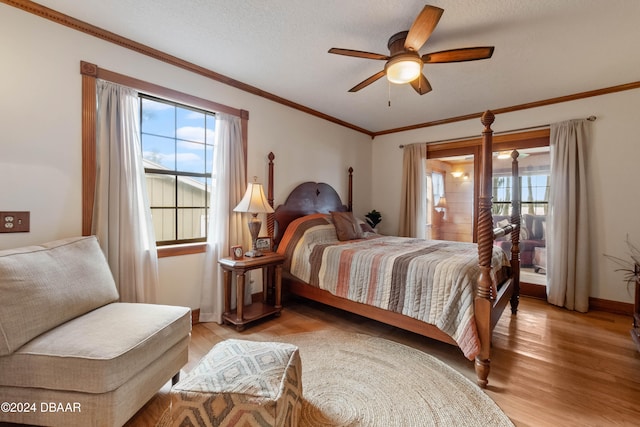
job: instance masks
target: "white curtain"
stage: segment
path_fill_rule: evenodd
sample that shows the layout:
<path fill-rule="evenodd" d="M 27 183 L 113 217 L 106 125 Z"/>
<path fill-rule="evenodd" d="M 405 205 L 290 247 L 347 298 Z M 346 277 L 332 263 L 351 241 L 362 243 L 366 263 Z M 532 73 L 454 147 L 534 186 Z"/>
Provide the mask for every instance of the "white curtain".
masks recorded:
<path fill-rule="evenodd" d="M 572 120 L 551 125 L 550 140 L 551 170 L 550 182 L 549 213 L 547 217 L 547 296 L 550 303 L 572 310 L 587 312 L 589 303 L 590 277 L 590 259 L 587 196 L 588 192 L 586 176 L 586 154 L 588 147 L 589 133 L 588 120 Z"/>
<path fill-rule="evenodd" d="M 92 231 L 98 238 L 109 264 L 119 291 L 120 301 L 155 303 L 158 280 L 157 251 L 146 187 L 140 140 L 139 121 L 139 101 L 138 94 L 135 90 L 101 80 L 97 80 L 97 156 L 96 187 L 92 226 Z"/>
<path fill-rule="evenodd" d="M 247 223 L 243 220 L 242 213 L 232 212 L 243 196 L 247 186 L 246 179 L 244 153 L 242 139 L 241 119 L 230 115 L 218 113 L 216 117 L 216 128 L 213 167 L 211 199 L 210 203 L 208 236 L 203 283 L 201 293 L 200 314 L 199 321 L 204 322 L 221 322 L 221 318 L 224 307 L 223 300 L 223 281 L 222 272 L 217 262 L 220 257 L 228 256 L 230 246 L 240 244 L 247 248 L 248 236 Z M 245 301 L 251 302 L 251 286 L 246 286 Z"/>
<path fill-rule="evenodd" d="M 426 238 L 426 225 L 427 221 L 426 210 L 426 143 L 410 144 L 404 148 L 403 167 L 403 175 L 401 199 L 400 225 L 399 236 Z"/>
<path fill-rule="evenodd" d="M 431 177 L 432 175 L 432 188 L 433 202 L 435 207 L 439 202 L 442 197 L 445 197 L 445 193 L 444 178 L 443 173 L 439 172 L 432 172 Z"/>

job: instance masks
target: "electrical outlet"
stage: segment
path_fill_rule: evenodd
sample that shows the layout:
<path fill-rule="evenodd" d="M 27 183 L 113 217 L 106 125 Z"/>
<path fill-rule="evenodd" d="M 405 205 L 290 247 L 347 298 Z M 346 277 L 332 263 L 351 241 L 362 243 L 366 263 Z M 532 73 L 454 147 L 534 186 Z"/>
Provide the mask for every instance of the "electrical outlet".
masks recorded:
<path fill-rule="evenodd" d="M 30 211 L 13 211 L 11 212 L 0 212 L 0 233 L 26 232 L 30 231 Z"/>

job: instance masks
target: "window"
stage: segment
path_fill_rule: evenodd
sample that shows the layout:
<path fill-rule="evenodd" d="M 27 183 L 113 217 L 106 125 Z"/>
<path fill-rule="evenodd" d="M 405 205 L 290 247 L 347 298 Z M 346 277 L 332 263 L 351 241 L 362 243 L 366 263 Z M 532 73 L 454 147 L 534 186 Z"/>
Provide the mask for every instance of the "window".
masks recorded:
<path fill-rule="evenodd" d="M 530 214 L 541 215 L 546 215 L 549 195 L 549 175 L 529 175 L 520 177 L 521 199 L 521 212 Z M 512 188 L 512 177 L 494 177 L 493 182 L 494 196 L 492 213 L 499 215 L 510 215 L 510 204 Z"/>
<path fill-rule="evenodd" d="M 520 154 L 519 164 L 520 168 L 521 208 L 521 214 L 547 215 L 550 185 L 550 169 L 549 146 L 536 148 L 519 150 Z M 511 159 L 504 161 L 499 156 L 494 160 L 492 214 L 497 215 L 510 215 L 510 202 L 512 195 L 512 180 L 510 167 Z"/>
<path fill-rule="evenodd" d="M 93 64 L 81 60 L 80 71 L 82 75 L 82 151 L 83 155 L 82 174 L 83 181 L 82 192 L 82 235 L 90 235 L 93 227 L 93 210 L 95 197 L 96 163 L 96 109 L 97 105 L 96 92 L 96 79 L 102 79 L 136 89 L 139 93 L 152 94 L 157 97 L 145 96 L 148 100 L 167 104 L 176 108 L 205 114 L 205 152 L 212 148 L 215 125 L 213 112 L 227 114 L 240 118 L 242 130 L 242 141 L 245 165 L 246 164 L 249 112 L 151 83 L 101 68 Z M 198 219 L 203 223 L 199 230 L 200 237 L 192 239 L 181 237 L 174 222 L 173 233 L 185 242 L 201 242 L 194 244 L 182 244 L 170 245 L 164 241 L 159 242 L 158 257 L 164 257 L 200 253 L 204 252 L 207 228 L 206 222 L 211 219 L 199 215 Z M 190 176 L 186 173 L 186 177 L 205 186 L 205 194 L 213 183 L 200 176 Z M 182 136 L 175 129 L 180 129 L 176 111 L 174 118 L 174 139 Z M 169 171 L 161 164 L 159 175 L 166 175 Z M 181 211 L 186 212 L 186 206 L 176 204 L 173 211 L 177 214 L 177 207 L 182 207 Z M 183 105 L 164 101 L 168 99 L 175 100 Z M 208 194 L 204 199 L 203 207 L 209 200 Z M 179 176 L 174 173 L 173 179 L 177 181 Z M 194 142 L 189 138 L 182 138 L 189 142 Z M 193 123 L 186 122 L 188 126 L 194 126 Z M 193 212 L 196 206 L 191 206 Z M 161 157 L 158 152 L 157 159 Z M 246 174 L 246 169 L 241 172 Z M 206 170 L 208 176 L 210 170 Z M 192 108 L 186 105 L 197 107 Z"/>
<path fill-rule="evenodd" d="M 141 120 L 140 129 L 147 188 L 157 244 L 163 245 L 198 242 L 203 242 L 207 239 L 209 198 L 211 186 L 212 158 L 215 129 L 215 113 L 141 94 L 140 98 Z"/>
<path fill-rule="evenodd" d="M 442 172 L 431 172 L 432 184 L 432 190 L 433 200 L 434 206 L 438 206 L 441 198 L 445 197 L 444 186 L 444 178 Z"/>

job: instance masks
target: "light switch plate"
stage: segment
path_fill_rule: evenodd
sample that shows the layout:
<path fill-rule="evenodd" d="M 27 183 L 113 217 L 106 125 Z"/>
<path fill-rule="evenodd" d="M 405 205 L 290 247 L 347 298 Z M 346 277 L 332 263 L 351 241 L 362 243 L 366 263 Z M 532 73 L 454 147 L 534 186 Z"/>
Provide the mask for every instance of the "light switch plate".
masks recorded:
<path fill-rule="evenodd" d="M 4 212 L 0 211 L 0 233 L 29 232 L 30 230 L 30 211 L 8 211 Z"/>

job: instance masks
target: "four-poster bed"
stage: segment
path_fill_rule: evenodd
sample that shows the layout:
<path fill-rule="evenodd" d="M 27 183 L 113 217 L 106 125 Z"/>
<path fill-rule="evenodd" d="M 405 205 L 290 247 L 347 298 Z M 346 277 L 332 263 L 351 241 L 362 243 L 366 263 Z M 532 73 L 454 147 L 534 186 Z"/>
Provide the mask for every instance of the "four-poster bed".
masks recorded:
<path fill-rule="evenodd" d="M 324 183 L 306 182 L 295 188 L 284 203 L 268 216 L 268 230 L 278 247 L 278 252 L 286 256 L 283 278 L 284 289 L 293 294 L 348 311 L 460 347 L 467 358 L 474 360 L 478 384 L 485 388 L 489 374 L 491 332 L 509 301 L 513 314 L 517 311 L 519 292 L 519 187 L 514 185 L 511 225 L 494 230 L 491 209 L 492 179 L 492 132 L 493 114 L 489 110 L 482 115 L 482 163 L 480 188 L 477 244 L 382 236 L 361 230 L 360 224 L 351 214 L 353 169 L 349 168 L 349 202 L 345 206 L 333 188 Z M 498 248 L 493 246 L 494 236 L 511 233 L 511 260 Z M 273 206 L 273 154 L 269 154 L 268 200 Z M 518 183 L 518 153 L 512 153 L 514 183 Z"/>

